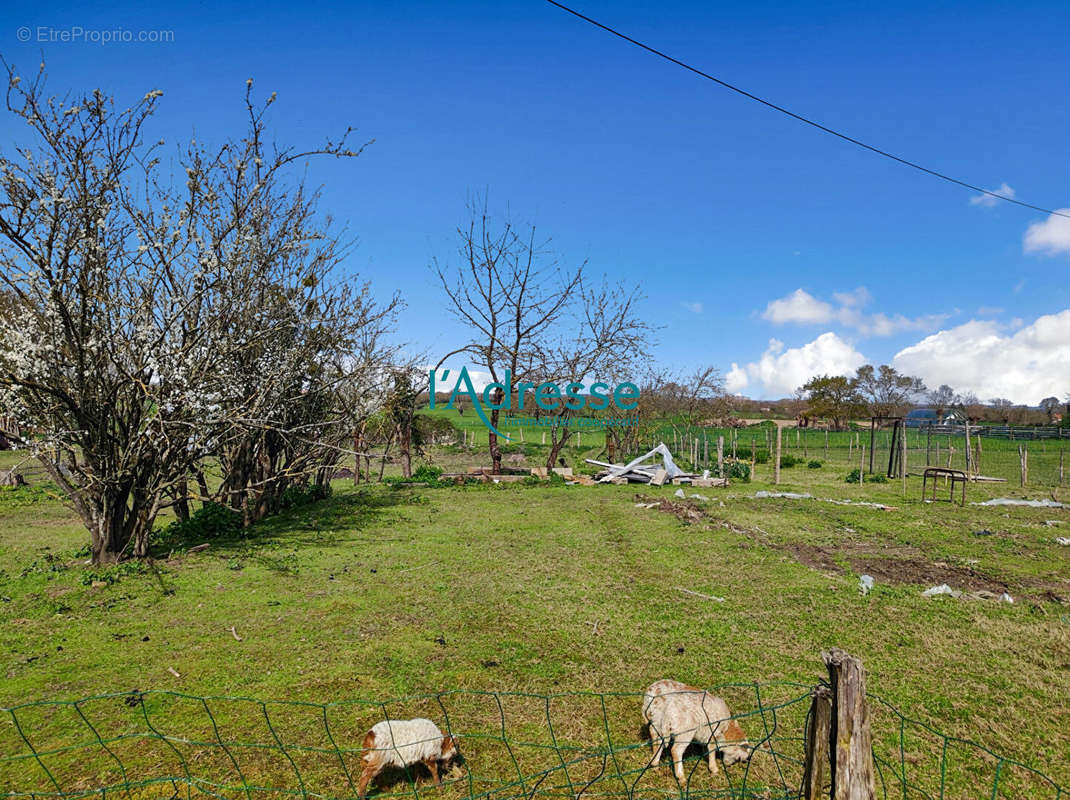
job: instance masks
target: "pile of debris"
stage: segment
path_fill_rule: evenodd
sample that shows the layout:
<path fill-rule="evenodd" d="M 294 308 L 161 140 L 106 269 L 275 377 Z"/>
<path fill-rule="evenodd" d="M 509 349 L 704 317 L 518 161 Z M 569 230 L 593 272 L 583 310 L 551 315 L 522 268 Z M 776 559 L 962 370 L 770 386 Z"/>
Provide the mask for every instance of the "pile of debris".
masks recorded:
<path fill-rule="evenodd" d="M 728 486 L 728 478 L 711 478 L 708 470 L 700 474 L 684 472 L 676 465 L 668 448 L 664 443 L 659 443 L 654 449 L 626 464 L 614 464 L 586 458 L 586 463 L 605 468 L 595 478 L 600 483 L 611 483 L 615 484 L 638 483 L 660 486 L 669 483 L 676 485 L 687 484 L 698 487 Z M 661 463 L 645 464 L 657 456 L 661 456 Z"/>

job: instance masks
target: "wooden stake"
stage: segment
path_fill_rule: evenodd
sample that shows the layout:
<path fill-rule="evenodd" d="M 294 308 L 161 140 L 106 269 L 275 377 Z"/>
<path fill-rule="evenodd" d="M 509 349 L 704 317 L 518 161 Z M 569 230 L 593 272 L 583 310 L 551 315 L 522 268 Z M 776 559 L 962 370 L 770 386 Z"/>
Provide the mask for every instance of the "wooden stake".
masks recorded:
<path fill-rule="evenodd" d="M 967 421 L 964 427 L 965 433 L 965 447 L 966 469 L 967 479 L 972 478 L 972 462 L 971 453 L 970 430 L 969 422 Z"/>
<path fill-rule="evenodd" d="M 904 497 L 906 496 L 907 478 L 908 469 L 907 462 L 907 444 L 906 439 L 907 431 L 904 423 L 902 431 L 900 455 L 900 467 L 902 479 L 902 493 Z"/>
<path fill-rule="evenodd" d="M 781 428 L 778 424 L 776 427 L 776 449 L 774 469 L 774 481 L 775 485 L 779 485 L 780 481 L 780 469 L 782 438 Z"/>
<path fill-rule="evenodd" d="M 718 474 L 720 478 L 724 478 L 724 437 L 719 435 L 717 443 L 717 462 Z"/>
<path fill-rule="evenodd" d="M 873 763 L 870 719 L 865 694 L 865 673 L 859 660 L 836 648 L 823 654 L 833 695 L 830 741 L 835 747 L 831 757 L 832 769 L 832 800 L 876 800 L 875 768 Z"/>

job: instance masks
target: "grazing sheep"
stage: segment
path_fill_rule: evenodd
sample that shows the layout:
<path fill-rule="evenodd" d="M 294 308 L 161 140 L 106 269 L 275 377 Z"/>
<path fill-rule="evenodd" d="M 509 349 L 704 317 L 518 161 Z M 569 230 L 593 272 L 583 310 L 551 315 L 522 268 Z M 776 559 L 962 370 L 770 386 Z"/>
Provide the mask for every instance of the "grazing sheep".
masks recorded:
<path fill-rule="evenodd" d="M 726 765 L 748 761 L 752 751 L 744 732 L 737 722 L 731 718 L 731 714 L 724 700 L 705 691 L 674 680 L 659 680 L 648 688 L 644 696 L 642 714 L 650 730 L 653 754 L 651 765 L 656 767 L 660 762 L 663 751 L 671 741 L 671 755 L 676 779 L 682 787 L 685 782 L 682 760 L 684 753 L 693 740 L 708 746 L 708 768 L 712 774 L 717 774 L 716 755 L 720 751 Z"/>
<path fill-rule="evenodd" d="M 408 720 L 386 720 L 378 723 L 364 736 L 362 756 L 363 768 L 359 780 L 358 797 L 363 800 L 368 784 L 388 766 L 406 768 L 419 763 L 426 764 L 436 785 L 440 785 L 439 764 L 445 765 L 458 754 L 456 737 L 446 735 L 430 720 L 422 718 Z"/>

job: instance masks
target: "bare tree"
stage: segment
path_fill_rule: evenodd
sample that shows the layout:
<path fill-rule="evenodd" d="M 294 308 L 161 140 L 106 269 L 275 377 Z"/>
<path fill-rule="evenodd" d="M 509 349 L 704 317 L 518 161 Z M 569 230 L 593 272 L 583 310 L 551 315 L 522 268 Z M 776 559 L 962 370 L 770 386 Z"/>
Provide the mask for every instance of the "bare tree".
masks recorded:
<path fill-rule="evenodd" d="M 713 421 L 727 414 L 728 402 L 724 390 L 724 384 L 718 369 L 712 366 L 702 366 L 687 374 L 678 374 L 667 371 L 654 372 L 649 376 L 645 393 L 651 398 L 662 421 L 669 424 L 676 430 L 688 430 L 707 421 Z"/>
<path fill-rule="evenodd" d="M 640 314 L 637 305 L 640 296 L 637 288 L 603 285 L 594 290 L 581 286 L 571 305 L 569 317 L 563 323 L 571 332 L 555 341 L 541 344 L 537 362 L 539 373 L 565 390 L 597 379 L 612 387 L 636 372 L 639 365 L 648 358 L 651 329 Z M 556 465 L 561 452 L 573 434 L 570 422 L 579 412 L 574 402 L 564 397 L 550 402 L 548 421 L 552 441 L 546 462 L 547 470 Z"/>
<path fill-rule="evenodd" d="M 510 221 L 496 222 L 489 216 L 486 197 L 468 205 L 470 219 L 466 226 L 458 229 L 460 242 L 458 260 L 452 267 L 435 261 L 433 268 L 447 296 L 449 309 L 472 333 L 471 340 L 442 358 L 439 366 L 452 356 L 464 353 L 490 374 L 494 382 L 501 382 L 507 369 L 510 373 L 514 387 L 521 383 L 535 384 L 546 371 L 545 355 L 556 336 L 555 329 L 580 293 L 585 263 L 573 268 L 562 268 L 547 250 L 547 242 L 537 243 L 535 227 L 531 226 L 521 235 Z M 488 448 L 494 472 L 500 472 L 502 456 L 497 434 L 491 429 Z M 490 422 L 494 430 L 498 428 L 504 396 L 500 388 L 491 398 Z"/>
<path fill-rule="evenodd" d="M 928 403 L 938 410 L 947 410 L 951 408 L 959 402 L 959 398 L 950 385 L 942 384 L 938 389 L 930 391 L 927 396 Z"/>

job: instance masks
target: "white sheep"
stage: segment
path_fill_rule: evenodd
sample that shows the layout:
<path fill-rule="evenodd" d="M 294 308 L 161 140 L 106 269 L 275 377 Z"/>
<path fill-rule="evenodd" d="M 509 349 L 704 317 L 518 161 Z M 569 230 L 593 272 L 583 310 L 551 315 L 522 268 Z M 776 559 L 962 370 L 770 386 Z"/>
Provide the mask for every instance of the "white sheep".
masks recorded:
<path fill-rule="evenodd" d="M 363 767 L 358 786 L 358 797 L 363 800 L 368 784 L 388 766 L 406 768 L 419 763 L 426 764 L 436 785 L 440 785 L 439 764 L 444 765 L 459 754 L 455 737 L 443 734 L 436 724 L 428 719 L 418 718 L 409 720 L 386 720 L 378 723 L 364 736 L 362 758 Z"/>

